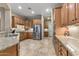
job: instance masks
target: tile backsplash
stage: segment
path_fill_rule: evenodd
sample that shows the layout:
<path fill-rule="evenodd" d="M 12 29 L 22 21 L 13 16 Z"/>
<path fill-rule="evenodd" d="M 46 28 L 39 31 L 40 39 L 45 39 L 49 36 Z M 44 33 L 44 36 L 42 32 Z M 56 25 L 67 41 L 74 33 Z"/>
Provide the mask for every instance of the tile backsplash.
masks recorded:
<path fill-rule="evenodd" d="M 57 36 L 58 35 L 64 35 L 65 31 L 68 31 L 68 28 L 66 27 L 61 27 L 57 28 L 55 32 Z"/>
<path fill-rule="evenodd" d="M 79 39 L 79 26 L 74 25 L 70 25 L 66 27 L 63 27 L 57 28 L 55 32 L 56 32 L 56 35 L 64 35 L 65 31 L 69 31 L 69 34 L 71 35 L 68 35 L 73 37 Z"/>
<path fill-rule="evenodd" d="M 77 38 L 79 38 L 79 26 L 71 25 L 72 26 L 68 26 L 69 30 L 70 36 Z"/>

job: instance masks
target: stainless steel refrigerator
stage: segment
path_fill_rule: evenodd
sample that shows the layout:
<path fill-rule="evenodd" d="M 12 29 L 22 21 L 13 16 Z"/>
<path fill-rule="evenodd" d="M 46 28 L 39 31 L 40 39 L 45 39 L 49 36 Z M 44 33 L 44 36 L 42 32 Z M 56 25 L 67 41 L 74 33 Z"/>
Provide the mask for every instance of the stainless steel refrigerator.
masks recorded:
<path fill-rule="evenodd" d="M 42 38 L 42 29 L 41 25 L 33 25 L 33 39 L 36 40 L 41 40 Z"/>

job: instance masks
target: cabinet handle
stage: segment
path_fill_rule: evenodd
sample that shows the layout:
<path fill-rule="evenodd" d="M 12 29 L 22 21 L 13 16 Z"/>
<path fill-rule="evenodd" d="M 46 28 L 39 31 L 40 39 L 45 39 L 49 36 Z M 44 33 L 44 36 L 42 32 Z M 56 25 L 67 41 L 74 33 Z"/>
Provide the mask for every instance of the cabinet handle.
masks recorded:
<path fill-rule="evenodd" d="M 73 19 L 72 21 L 74 21 Z"/>
<path fill-rule="evenodd" d="M 74 19 L 77 20 L 77 18 Z"/>

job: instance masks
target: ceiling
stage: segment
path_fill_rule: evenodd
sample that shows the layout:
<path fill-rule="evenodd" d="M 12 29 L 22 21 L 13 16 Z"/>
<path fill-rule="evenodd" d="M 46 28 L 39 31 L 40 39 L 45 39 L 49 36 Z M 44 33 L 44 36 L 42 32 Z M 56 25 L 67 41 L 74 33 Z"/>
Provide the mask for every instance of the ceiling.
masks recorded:
<path fill-rule="evenodd" d="M 6 9 L 7 10 L 9 10 L 9 6 L 5 3 L 0 3 L 0 9 L 2 7 Z"/>
<path fill-rule="evenodd" d="M 54 3 L 11 3 L 10 5 L 13 13 L 15 13 L 22 16 L 29 16 L 38 15 L 42 15 L 46 16 L 50 15 L 50 12 L 48 12 L 44 11 L 48 8 L 49 9 L 53 8 L 58 5 L 60 4 Z M 28 8 L 32 8 L 30 9 L 32 10 L 36 13 L 32 14 L 31 12 Z M 21 6 L 22 8 L 20 11 L 18 8 L 18 6 Z"/>

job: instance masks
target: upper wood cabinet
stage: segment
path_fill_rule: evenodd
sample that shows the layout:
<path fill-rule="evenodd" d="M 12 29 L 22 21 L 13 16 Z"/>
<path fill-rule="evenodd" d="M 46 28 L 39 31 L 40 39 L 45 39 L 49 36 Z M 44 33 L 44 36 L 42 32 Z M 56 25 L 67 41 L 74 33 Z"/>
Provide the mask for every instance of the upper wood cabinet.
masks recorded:
<path fill-rule="evenodd" d="M 61 12 L 61 25 L 64 26 L 68 25 L 68 4 L 66 3 L 62 5 Z"/>
<path fill-rule="evenodd" d="M 29 23 L 28 22 L 28 27 L 31 28 L 32 26 L 32 20 L 28 21 Z"/>
<path fill-rule="evenodd" d="M 75 22 L 76 12 L 74 11 L 76 11 L 75 7 L 76 7 L 75 3 L 69 3 L 68 6 L 68 14 L 69 20 L 69 24 L 74 24 Z"/>
<path fill-rule="evenodd" d="M 57 27 L 65 26 L 77 23 L 79 23 L 79 3 L 66 3 L 62 4 L 62 7 L 61 8 L 57 7 L 59 8 L 56 7 L 54 11 L 55 15 L 55 19 L 56 27 L 59 26 Z M 61 13 L 61 17 L 60 15 Z"/>
<path fill-rule="evenodd" d="M 79 21 L 79 3 L 76 3 L 76 23 L 78 23 Z"/>
<path fill-rule="evenodd" d="M 25 23 L 25 28 L 31 28 L 32 26 L 32 20 L 26 20 Z"/>
<path fill-rule="evenodd" d="M 61 7 L 58 7 L 54 9 L 55 20 L 55 24 L 56 28 L 60 27 L 61 25 Z"/>
<path fill-rule="evenodd" d="M 25 20 L 21 17 L 16 16 L 12 16 L 12 27 L 16 28 L 18 23 L 18 25 L 24 25 L 25 24 Z"/>
<path fill-rule="evenodd" d="M 41 24 L 41 20 L 39 19 L 33 19 L 32 22 L 33 25 L 37 24 Z"/>

